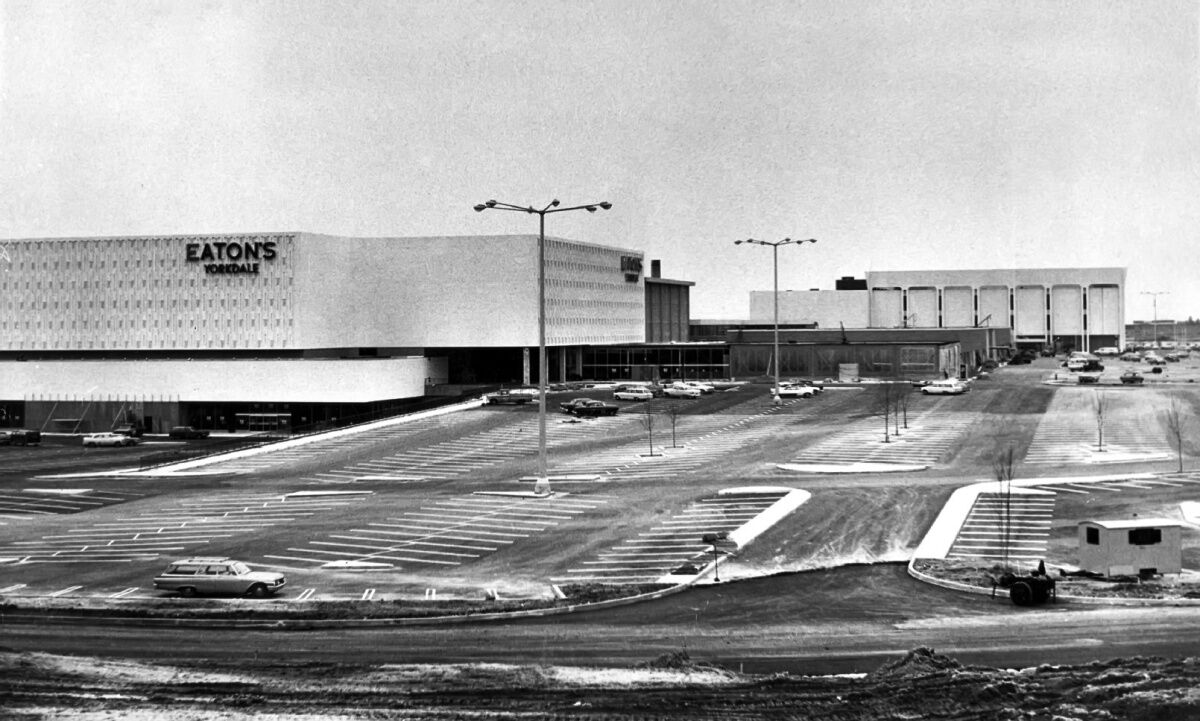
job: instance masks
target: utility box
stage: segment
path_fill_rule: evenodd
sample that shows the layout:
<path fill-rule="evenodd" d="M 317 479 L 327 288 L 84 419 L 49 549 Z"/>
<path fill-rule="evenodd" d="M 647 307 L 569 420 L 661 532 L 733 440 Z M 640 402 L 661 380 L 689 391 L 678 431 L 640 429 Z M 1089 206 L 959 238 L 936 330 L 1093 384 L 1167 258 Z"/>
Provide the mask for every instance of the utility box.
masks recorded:
<path fill-rule="evenodd" d="M 1078 523 L 1079 565 L 1084 570 L 1109 576 L 1134 575 L 1151 575 L 1182 572 L 1181 534 L 1182 523 L 1170 519 L 1150 518 L 1123 520 L 1088 520 Z"/>

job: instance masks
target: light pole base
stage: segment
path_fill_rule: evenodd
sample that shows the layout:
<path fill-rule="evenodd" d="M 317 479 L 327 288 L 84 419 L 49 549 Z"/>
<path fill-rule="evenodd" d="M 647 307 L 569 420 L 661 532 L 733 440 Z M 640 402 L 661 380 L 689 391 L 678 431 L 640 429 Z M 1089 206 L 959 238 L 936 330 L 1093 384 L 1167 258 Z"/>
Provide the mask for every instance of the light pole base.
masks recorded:
<path fill-rule="evenodd" d="M 535 481 L 533 493 L 538 496 L 547 496 L 552 495 L 549 479 L 546 477 L 538 477 Z"/>

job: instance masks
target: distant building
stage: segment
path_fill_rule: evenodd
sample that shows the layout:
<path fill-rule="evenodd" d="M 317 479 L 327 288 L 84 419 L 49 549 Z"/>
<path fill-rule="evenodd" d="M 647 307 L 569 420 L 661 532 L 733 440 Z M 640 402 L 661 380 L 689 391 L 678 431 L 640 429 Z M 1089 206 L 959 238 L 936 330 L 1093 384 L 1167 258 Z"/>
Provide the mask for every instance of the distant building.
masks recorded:
<path fill-rule="evenodd" d="M 839 290 L 779 291 L 780 324 L 815 324 L 821 328 L 924 329 L 979 328 L 1011 328 L 1013 343 L 1017 347 L 1087 350 L 1125 344 L 1124 298 L 1125 268 L 1054 268 L 1048 269 L 942 270 L 916 271 L 868 271 L 863 285 L 846 278 L 838 280 Z M 773 322 L 775 291 L 753 291 L 750 298 L 749 323 Z"/>

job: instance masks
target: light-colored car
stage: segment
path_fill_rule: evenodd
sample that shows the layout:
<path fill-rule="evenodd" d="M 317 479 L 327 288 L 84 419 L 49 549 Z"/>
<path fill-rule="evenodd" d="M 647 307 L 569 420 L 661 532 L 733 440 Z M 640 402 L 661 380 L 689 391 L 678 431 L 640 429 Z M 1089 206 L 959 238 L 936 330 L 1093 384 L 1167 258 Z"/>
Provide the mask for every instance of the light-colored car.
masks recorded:
<path fill-rule="evenodd" d="M 922 387 L 921 392 L 927 395 L 941 394 L 948 395 L 957 395 L 965 393 L 969 390 L 969 385 L 961 380 L 955 379 L 944 379 L 942 380 L 936 380 Z"/>
<path fill-rule="evenodd" d="M 682 381 L 684 382 L 674 384 L 695 388 L 701 391 L 702 394 L 710 394 L 715 392 L 715 387 L 709 384 L 697 381 Z"/>
<path fill-rule="evenodd" d="M 796 397 L 803 398 L 812 397 L 817 393 L 817 389 L 812 386 L 800 384 L 781 384 L 776 394 L 782 398 Z"/>
<path fill-rule="evenodd" d="M 1103 347 L 1095 350 L 1094 354 L 1098 356 L 1119 356 L 1121 353 L 1119 348 L 1113 347 Z"/>
<path fill-rule="evenodd" d="M 82 440 L 83 447 L 105 447 L 128 446 L 135 445 L 138 441 L 133 437 L 122 434 L 110 432 L 103 432 L 85 435 Z"/>
<path fill-rule="evenodd" d="M 286 585 L 286 578 L 283 573 L 273 572 L 253 571 L 243 562 L 227 558 L 213 557 L 200 557 L 174 561 L 152 581 L 156 589 L 176 592 L 186 597 L 202 594 L 228 594 L 264 597 L 275 593 Z"/>
<path fill-rule="evenodd" d="M 676 398 L 698 398 L 703 394 L 700 389 L 682 385 L 672 385 L 665 388 L 663 392 L 665 397 Z"/>
<path fill-rule="evenodd" d="M 637 401 L 647 401 L 653 399 L 654 395 L 651 391 L 645 388 L 631 387 L 615 391 L 613 397 L 618 400 Z"/>

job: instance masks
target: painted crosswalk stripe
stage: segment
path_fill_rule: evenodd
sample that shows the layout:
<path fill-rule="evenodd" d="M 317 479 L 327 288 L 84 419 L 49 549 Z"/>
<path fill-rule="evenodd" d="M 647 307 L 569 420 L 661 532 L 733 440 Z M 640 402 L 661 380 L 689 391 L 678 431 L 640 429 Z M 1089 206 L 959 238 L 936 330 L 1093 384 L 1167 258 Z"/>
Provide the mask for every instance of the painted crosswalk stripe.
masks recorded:
<path fill-rule="evenodd" d="M 80 585 L 74 585 L 49 594 L 49 598 L 50 597 L 54 598 L 63 596 L 74 592 L 84 587 Z"/>

